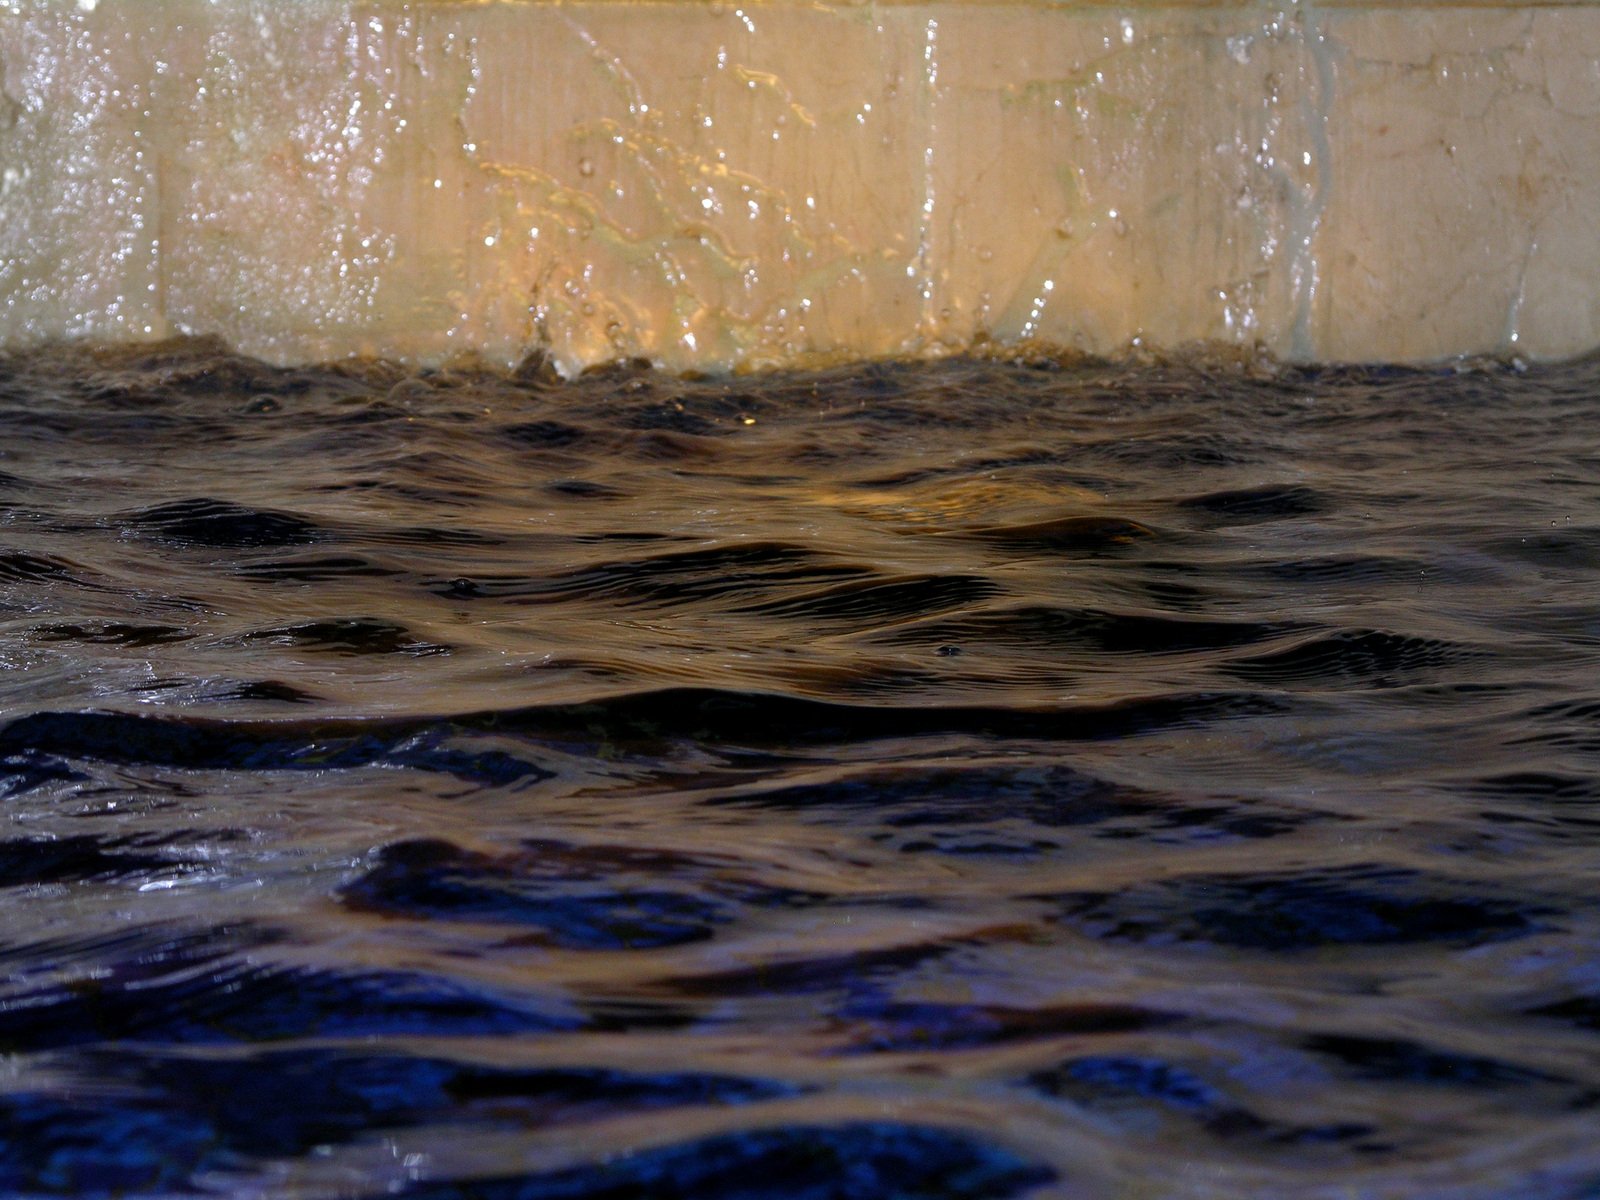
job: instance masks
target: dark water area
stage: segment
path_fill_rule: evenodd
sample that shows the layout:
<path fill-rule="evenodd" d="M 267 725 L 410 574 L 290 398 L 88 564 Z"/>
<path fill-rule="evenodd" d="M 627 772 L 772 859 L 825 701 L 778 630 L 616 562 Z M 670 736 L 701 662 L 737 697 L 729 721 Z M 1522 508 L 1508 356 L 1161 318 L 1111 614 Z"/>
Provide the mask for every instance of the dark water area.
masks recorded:
<path fill-rule="evenodd" d="M 273 369 L 198 343 L 116 352 L 60 351 L 0 358 L 0 1195 L 469 1198 L 1502 1197 L 1600 1197 L 1600 364 L 1321 370 L 1200 360 L 1172 364 L 962 360 L 696 381 L 622 367 L 563 384 L 538 370 Z"/>

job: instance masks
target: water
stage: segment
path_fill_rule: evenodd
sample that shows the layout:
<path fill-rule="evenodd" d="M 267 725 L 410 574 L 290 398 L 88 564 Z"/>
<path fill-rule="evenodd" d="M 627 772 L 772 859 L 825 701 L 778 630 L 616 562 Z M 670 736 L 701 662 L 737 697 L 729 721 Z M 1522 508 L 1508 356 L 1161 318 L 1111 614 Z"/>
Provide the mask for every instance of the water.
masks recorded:
<path fill-rule="evenodd" d="M 1600 368 L 1319 371 L 1220 361 L 1130 364 L 958 361 L 701 382 L 622 368 L 563 386 L 538 371 L 273 370 L 202 344 L 19 356 L 0 363 L 0 906 L 0 1194 L 349 1197 L 1572 1197 L 1600 1195 L 1600 855 Z"/>

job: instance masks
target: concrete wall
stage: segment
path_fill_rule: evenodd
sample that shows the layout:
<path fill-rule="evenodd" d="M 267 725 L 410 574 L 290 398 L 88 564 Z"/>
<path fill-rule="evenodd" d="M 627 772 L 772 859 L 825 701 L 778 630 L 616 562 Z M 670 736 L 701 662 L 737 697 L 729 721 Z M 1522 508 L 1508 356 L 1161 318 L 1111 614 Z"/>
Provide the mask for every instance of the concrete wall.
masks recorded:
<path fill-rule="evenodd" d="M 1093 7 L 1014 3 L 450 2 L 431 0 L 0 0 L 0 344 L 214 332 L 246 352 L 281 361 L 365 353 L 429 360 L 467 349 L 507 363 L 542 347 L 566 370 L 625 354 L 701 370 L 823 356 L 934 353 L 990 339 L 1034 339 L 1100 352 L 1221 340 L 1300 359 L 1416 360 L 1482 352 L 1564 357 L 1600 346 L 1600 6 L 1144 5 Z"/>

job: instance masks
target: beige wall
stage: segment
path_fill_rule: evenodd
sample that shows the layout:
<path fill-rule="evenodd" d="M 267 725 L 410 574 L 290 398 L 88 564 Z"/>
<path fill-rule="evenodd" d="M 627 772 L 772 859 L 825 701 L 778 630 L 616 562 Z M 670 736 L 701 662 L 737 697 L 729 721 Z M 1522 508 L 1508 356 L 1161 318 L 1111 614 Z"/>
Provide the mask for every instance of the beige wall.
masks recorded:
<path fill-rule="evenodd" d="M 544 347 L 565 370 L 624 354 L 706 369 L 825 355 L 921 353 L 1026 337 L 1096 351 L 1208 341 L 1262 345 L 1282 357 L 1403 360 L 1489 352 L 1561 357 L 1600 346 L 1600 6 L 1054 6 L 1002 3 L 472 3 L 323 0 L 0 0 L 0 343 L 217 332 L 244 351 L 283 361 L 366 352 L 429 359 L 468 349 L 505 362 Z"/>

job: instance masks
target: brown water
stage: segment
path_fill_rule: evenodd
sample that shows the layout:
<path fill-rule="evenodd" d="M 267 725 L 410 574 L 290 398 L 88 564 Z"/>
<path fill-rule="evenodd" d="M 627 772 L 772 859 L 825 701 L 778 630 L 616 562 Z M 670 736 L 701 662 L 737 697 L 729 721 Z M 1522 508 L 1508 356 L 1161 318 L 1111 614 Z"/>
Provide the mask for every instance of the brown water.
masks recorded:
<path fill-rule="evenodd" d="M 563 385 L 543 375 L 360 367 L 277 371 L 198 344 L 110 354 L 64 351 L 0 360 L 0 961 L 0 1193 L 12 1194 L 486 1197 L 1574 1197 L 1600 1195 L 1600 680 L 1600 366 L 1341 371 L 1195 361 L 1181 365 L 958 361 L 696 382 L 625 368 Z"/>

